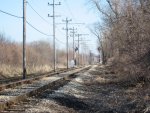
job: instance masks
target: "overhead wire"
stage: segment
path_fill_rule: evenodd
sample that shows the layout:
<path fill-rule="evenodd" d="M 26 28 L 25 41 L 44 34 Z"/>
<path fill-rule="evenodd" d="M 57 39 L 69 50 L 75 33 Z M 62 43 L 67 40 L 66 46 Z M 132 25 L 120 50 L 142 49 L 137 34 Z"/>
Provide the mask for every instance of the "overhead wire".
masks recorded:
<path fill-rule="evenodd" d="M 42 20 L 49 24 L 50 24 L 47 20 L 38 13 L 32 6 L 29 2 L 27 2 L 28 6 L 39 16 Z M 50 35 L 43 32 L 38 29 L 31 24 L 27 21 L 27 24 L 35 30 L 40 33 L 46 36 L 52 36 L 54 35 Z"/>
<path fill-rule="evenodd" d="M 45 33 L 41 31 L 35 27 L 30 23 L 27 21 L 25 22 L 32 28 L 38 32 L 46 36 L 52 36 L 54 35 L 50 35 Z M 23 19 L 23 17 L 15 15 L 11 13 L 1 10 L 0 11 L 0 12 L 8 15 L 19 19 Z M 27 2 L 30 7 L 31 7 L 34 12 L 37 12 L 35 13 L 39 15 L 38 16 L 46 22 L 48 23 L 48 21 L 41 16 L 30 4 L 31 3 Z M 56 38 L 57 41 L 62 44 L 64 44 L 66 43 L 59 40 Z M 73 15 L 69 7 L 67 2 L 65 1 L 67 5 L 72 16 L 73 16 Z M 59 30 L 61 34 L 63 34 L 59 29 L 57 30 Z"/>
<path fill-rule="evenodd" d="M 68 0 L 64 0 L 65 3 L 67 8 L 69 11 L 69 12 L 74 20 L 77 21 L 77 20 L 72 12 L 72 11 L 67 1 Z M 82 24 L 85 26 L 86 29 L 88 27 L 84 24 Z M 81 30 L 82 30 L 82 29 L 81 28 Z"/>
<path fill-rule="evenodd" d="M 64 0 L 67 8 L 68 9 L 70 14 L 71 14 L 72 18 L 75 19 L 76 22 L 77 20 L 74 15 L 67 1 L 68 0 Z M 86 25 L 84 23 L 83 25 L 86 27 Z"/>
<path fill-rule="evenodd" d="M 50 35 L 43 32 L 38 29 L 31 24 L 30 22 L 26 21 L 27 24 L 32 28 L 38 32 L 46 36 L 52 36 L 54 35 Z M 49 22 L 38 13 L 32 6 L 29 2 L 27 2 L 29 7 L 39 16 L 42 20 L 49 24 Z M 0 11 L 0 12 L 8 15 L 19 19 L 23 19 L 23 17 L 15 15 L 11 13 L 1 10 Z M 71 11 L 71 10 L 66 0 L 64 0 L 69 11 L 73 18 L 76 20 L 76 19 Z M 57 41 L 62 44 L 65 44 L 65 42 L 61 41 L 60 40 L 56 38 L 56 42 Z M 56 27 L 59 31 L 60 33 L 64 35 L 64 33 L 63 33 Z"/>
<path fill-rule="evenodd" d="M 59 40 L 56 38 L 55 38 L 57 42 L 58 42 L 65 45 L 65 42 L 63 42 Z"/>
<path fill-rule="evenodd" d="M 26 21 L 27 24 L 32 28 L 38 32 L 46 36 L 52 36 L 54 35 L 50 35 L 43 32 L 38 29 L 31 24 L 30 22 Z M 16 18 L 23 19 L 23 17 L 14 15 L 15 14 L 12 14 L 2 10 L 0 10 L 0 12 L 8 15 Z M 27 2 L 28 4 L 34 12 L 36 12 L 37 15 L 47 23 L 49 22 L 41 16 L 30 4 L 31 3 Z M 56 41 L 60 43 L 65 45 L 65 43 L 61 41 L 56 38 Z M 59 29 L 59 31 L 60 31 L 60 30 Z M 62 33 L 62 32 L 61 31 L 61 33 Z"/>
<path fill-rule="evenodd" d="M 56 29 L 63 35 L 66 35 L 59 29 L 56 25 Z"/>
<path fill-rule="evenodd" d="M 46 36 L 53 36 L 48 34 L 42 32 L 42 31 L 39 30 L 27 21 L 26 22 L 27 24 L 35 30 L 42 34 Z M 2 10 L 0 10 L 0 12 L 8 15 L 16 18 L 23 19 L 23 17 L 14 15 L 15 14 L 12 14 Z"/>
<path fill-rule="evenodd" d="M 44 18 L 33 8 L 29 2 L 27 2 L 28 6 L 39 16 L 42 20 L 49 24 L 49 22 Z"/>
<path fill-rule="evenodd" d="M 27 21 L 26 22 L 27 24 L 35 30 L 40 33 L 46 36 L 53 36 L 48 34 L 42 32 L 42 31 L 39 30 Z"/>
<path fill-rule="evenodd" d="M 33 8 L 29 2 L 27 2 L 30 8 L 43 20 L 47 23 L 49 24 L 49 22 L 44 18 Z M 54 35 L 49 35 L 42 32 L 36 28 L 28 22 L 27 22 L 29 25 L 37 31 L 43 34 L 44 35 L 48 36 L 52 36 Z M 62 43 L 60 44 L 65 44 L 65 43 L 56 38 L 55 38 L 57 42 Z M 61 34 L 63 34 L 59 29 L 58 29 Z M 57 28 L 57 27 L 56 26 L 56 28 Z"/>
<path fill-rule="evenodd" d="M 14 15 L 14 14 L 9 13 L 2 10 L 0 10 L 0 12 L 8 15 L 16 18 L 22 19 L 24 17 Z"/>
<path fill-rule="evenodd" d="M 70 8 L 68 3 L 67 0 L 64 0 L 65 3 L 67 8 L 68 8 L 68 10 L 72 17 L 77 21 L 74 15 L 71 10 L 71 8 Z"/>

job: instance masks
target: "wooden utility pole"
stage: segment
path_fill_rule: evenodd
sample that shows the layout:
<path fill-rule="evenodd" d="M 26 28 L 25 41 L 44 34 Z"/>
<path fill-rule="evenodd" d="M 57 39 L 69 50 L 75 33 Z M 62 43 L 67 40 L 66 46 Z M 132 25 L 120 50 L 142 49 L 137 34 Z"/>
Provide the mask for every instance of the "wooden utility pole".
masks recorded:
<path fill-rule="evenodd" d="M 56 18 L 55 11 L 55 5 L 61 5 L 60 1 L 58 4 L 55 4 L 55 0 L 53 0 L 53 3 L 52 4 L 48 3 L 49 6 L 50 4 L 53 8 L 53 16 L 49 16 L 48 14 L 49 17 L 53 17 L 53 55 L 54 67 L 54 71 L 56 71 L 56 44 L 55 31 L 56 27 L 55 29 L 55 16 Z"/>
<path fill-rule="evenodd" d="M 68 68 L 68 56 L 69 58 L 68 53 L 68 31 L 71 29 L 68 28 L 68 24 L 85 24 L 83 23 L 68 23 L 73 20 L 70 19 L 69 21 L 68 18 L 65 18 L 67 19 L 62 21 L 66 23 L 57 23 L 60 24 L 66 24 L 66 28 L 63 30 L 66 30 L 66 41 L 67 39 L 66 43 L 67 55 L 67 70 Z"/>
<path fill-rule="evenodd" d="M 78 67 L 80 64 L 80 41 L 83 41 L 81 40 L 80 40 L 80 36 L 85 35 L 90 35 L 88 34 L 78 34 L 76 35 L 78 38 L 77 42 L 78 40 Z"/>
<path fill-rule="evenodd" d="M 80 38 L 81 34 L 76 35 L 78 36 L 78 67 L 80 65 L 79 60 L 80 62 L 80 48 L 79 50 L 80 46 Z"/>
<path fill-rule="evenodd" d="M 23 0 L 23 79 L 27 78 L 26 77 L 27 70 L 26 69 L 26 0 Z"/>
<path fill-rule="evenodd" d="M 69 38 L 68 33 L 68 29 L 69 31 L 68 24 L 71 20 L 72 22 L 71 18 L 69 21 L 68 18 L 65 18 L 67 19 L 62 21 L 66 23 L 66 28 L 63 30 L 66 30 L 66 46 L 67 58 L 67 70 L 69 67 L 68 63 L 69 65 L 69 54 L 68 41 L 68 36 Z"/>
<path fill-rule="evenodd" d="M 73 27 L 73 28 L 69 30 L 72 30 L 71 34 L 72 32 L 73 42 L 73 59 L 75 62 L 75 50 L 74 43 L 75 39 L 74 41 L 76 31 L 75 33 L 75 30 L 77 30 Z"/>

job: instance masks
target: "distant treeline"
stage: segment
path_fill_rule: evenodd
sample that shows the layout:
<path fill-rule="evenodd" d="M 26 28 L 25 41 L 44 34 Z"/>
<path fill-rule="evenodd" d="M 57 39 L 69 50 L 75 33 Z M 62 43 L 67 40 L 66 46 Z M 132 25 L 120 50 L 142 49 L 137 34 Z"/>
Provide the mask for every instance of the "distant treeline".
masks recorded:
<path fill-rule="evenodd" d="M 34 41 L 36 42 L 28 43 L 26 46 L 26 55 L 27 67 L 27 71 L 28 73 L 41 72 L 49 71 L 53 69 L 53 51 L 52 47 L 49 42 L 43 41 Z M 17 43 L 9 40 L 5 35 L 1 34 L 0 35 L 0 75 L 12 75 L 12 77 L 15 73 L 15 75 L 23 73 L 22 72 L 22 43 Z M 64 50 L 57 50 L 57 66 L 60 67 L 65 67 L 66 63 L 66 54 Z M 60 56 L 62 57 L 59 57 Z"/>

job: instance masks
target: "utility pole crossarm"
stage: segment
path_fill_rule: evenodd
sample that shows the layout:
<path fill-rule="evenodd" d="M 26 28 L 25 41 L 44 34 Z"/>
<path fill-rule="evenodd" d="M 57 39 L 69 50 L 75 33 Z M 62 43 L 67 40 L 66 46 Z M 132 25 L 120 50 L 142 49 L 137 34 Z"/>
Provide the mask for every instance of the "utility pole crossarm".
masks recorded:
<path fill-rule="evenodd" d="M 68 36 L 69 38 L 68 33 L 68 29 L 69 31 L 68 27 L 68 23 L 73 20 L 70 19 L 69 21 L 68 18 L 65 19 L 67 20 L 61 20 L 66 23 L 66 28 L 63 29 L 66 30 L 66 46 L 67 58 L 67 70 L 69 67 L 68 63 L 69 65 L 69 56 L 68 51 L 69 53 L 68 44 Z"/>
<path fill-rule="evenodd" d="M 79 50 L 80 46 L 80 41 L 83 41 L 81 40 L 80 40 L 80 36 L 86 35 L 90 35 L 88 34 L 76 34 L 75 36 L 79 37 L 78 38 L 77 42 L 78 40 L 78 65 L 80 65 L 79 61 L 80 63 L 80 48 Z"/>
<path fill-rule="evenodd" d="M 75 30 L 78 30 L 73 27 L 72 29 L 68 29 L 73 31 L 69 33 L 72 33 L 72 36 L 70 37 L 73 37 L 73 59 L 75 62 L 75 49 L 74 45 L 75 39 L 74 40 L 75 36 L 75 32 L 76 34 Z"/>
<path fill-rule="evenodd" d="M 57 4 L 55 4 L 53 1 L 53 4 L 48 3 L 48 5 L 53 5 L 51 6 L 55 5 L 61 5 L 61 2 L 60 2 Z"/>
<path fill-rule="evenodd" d="M 51 16 L 48 14 L 48 18 L 49 17 L 53 17 L 53 55 L 54 59 L 53 57 L 54 63 L 54 71 L 56 71 L 56 43 L 55 30 L 56 29 L 55 26 L 55 17 L 57 17 L 55 14 L 55 6 L 58 5 L 61 5 L 61 2 L 60 2 L 57 4 L 55 2 L 55 0 L 53 0 L 53 4 L 48 3 L 49 6 L 50 4 L 53 8 L 53 15 Z"/>

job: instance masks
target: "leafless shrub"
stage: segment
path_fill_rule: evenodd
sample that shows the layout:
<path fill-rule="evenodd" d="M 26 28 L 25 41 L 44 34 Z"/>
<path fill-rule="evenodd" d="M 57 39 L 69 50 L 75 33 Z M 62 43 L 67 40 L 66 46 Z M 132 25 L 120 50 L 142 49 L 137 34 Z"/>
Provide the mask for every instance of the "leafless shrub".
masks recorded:
<path fill-rule="evenodd" d="M 99 32 L 99 34 L 102 34 L 101 37 L 103 48 L 104 59 L 106 63 L 110 58 L 112 58 L 113 56 L 115 65 L 113 68 L 119 72 L 124 73 L 124 77 L 126 75 L 128 79 L 142 80 L 146 80 L 149 76 L 150 58 L 147 56 L 149 56 L 150 48 L 150 17 L 150 1 L 148 0 L 105 0 L 105 4 L 107 5 L 107 8 L 105 8 L 100 5 L 103 2 L 100 0 L 92 0 L 99 12 L 104 15 L 103 16 L 104 22 L 103 26 L 104 29 Z"/>
<path fill-rule="evenodd" d="M 3 76 L 8 75 L 6 76 L 12 75 L 10 76 L 21 75 L 22 73 L 22 44 L 20 43 L 13 42 L 6 38 L 6 36 L 2 34 L 0 34 L 0 75 Z M 26 47 L 27 49 L 26 53 L 27 65 L 27 73 L 30 74 L 28 73 L 46 72 L 52 70 L 53 62 L 53 51 L 52 47 L 49 42 L 43 41 L 34 41 L 36 42 L 27 43 Z M 66 55 L 65 51 L 61 50 L 58 50 L 57 53 L 58 58 L 57 60 L 58 66 L 65 67 L 66 63 Z"/>

